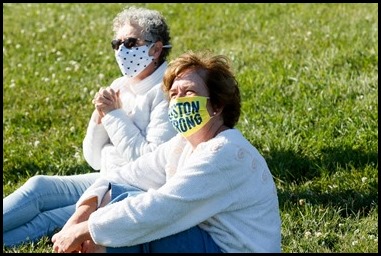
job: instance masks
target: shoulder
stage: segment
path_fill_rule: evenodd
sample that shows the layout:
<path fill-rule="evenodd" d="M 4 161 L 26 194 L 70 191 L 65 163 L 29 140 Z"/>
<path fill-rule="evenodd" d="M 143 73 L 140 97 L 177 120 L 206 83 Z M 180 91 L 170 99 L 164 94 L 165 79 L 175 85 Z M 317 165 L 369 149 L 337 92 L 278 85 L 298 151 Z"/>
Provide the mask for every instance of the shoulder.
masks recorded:
<path fill-rule="evenodd" d="M 152 86 L 149 91 L 146 92 L 145 97 L 150 98 L 153 103 L 154 106 L 158 104 L 163 104 L 166 108 L 168 104 L 168 100 L 163 90 L 162 85 L 161 83 L 157 83 Z"/>
<path fill-rule="evenodd" d="M 258 150 L 245 138 L 239 130 L 235 129 L 230 129 L 221 133 L 216 137 L 206 142 L 199 145 L 196 150 L 198 153 L 199 157 L 205 157 L 209 158 L 210 163 L 214 163 L 219 165 L 223 165 L 222 164 L 231 166 L 232 165 L 238 166 L 247 164 L 255 159 L 262 161 L 263 157 L 259 154 Z"/>
<path fill-rule="evenodd" d="M 229 129 L 220 133 L 219 135 L 212 139 L 199 145 L 200 149 L 207 151 L 214 152 L 235 150 L 243 147 L 252 149 L 251 148 L 253 147 L 250 143 L 242 134 L 239 130 L 235 129 Z"/>
<path fill-rule="evenodd" d="M 119 77 L 112 81 L 111 85 L 110 86 L 111 88 L 115 90 L 120 89 L 122 88 L 125 83 L 126 85 L 126 82 L 129 78 L 126 76 L 123 76 Z"/>

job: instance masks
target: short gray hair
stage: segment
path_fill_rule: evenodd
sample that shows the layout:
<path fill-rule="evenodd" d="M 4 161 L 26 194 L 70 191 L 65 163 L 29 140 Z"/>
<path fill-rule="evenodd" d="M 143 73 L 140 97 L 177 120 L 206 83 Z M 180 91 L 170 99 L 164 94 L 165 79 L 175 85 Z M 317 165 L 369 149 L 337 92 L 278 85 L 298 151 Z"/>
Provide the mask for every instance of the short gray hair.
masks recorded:
<path fill-rule="evenodd" d="M 143 29 L 141 31 L 143 39 L 154 42 L 161 41 L 165 45 L 170 45 L 170 39 L 169 28 L 164 17 L 159 11 L 153 10 L 131 6 L 132 7 L 127 7 L 121 12 L 117 14 L 113 21 L 113 30 L 115 34 L 119 31 L 119 29 L 128 24 L 135 24 L 139 25 Z M 163 48 L 160 58 L 165 61 L 170 52 L 170 48 Z"/>

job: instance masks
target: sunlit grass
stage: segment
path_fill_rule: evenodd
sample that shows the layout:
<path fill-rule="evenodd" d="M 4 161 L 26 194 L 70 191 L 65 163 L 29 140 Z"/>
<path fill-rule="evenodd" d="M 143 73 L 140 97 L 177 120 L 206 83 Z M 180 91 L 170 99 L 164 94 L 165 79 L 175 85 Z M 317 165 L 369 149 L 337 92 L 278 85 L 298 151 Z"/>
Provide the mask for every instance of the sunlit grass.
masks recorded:
<path fill-rule="evenodd" d="M 277 184 L 282 218 L 282 252 L 378 252 L 378 4 L 174 4 L 150 3 L 137 5 L 160 10 L 168 20 L 171 30 L 173 48 L 170 60 L 187 50 L 210 49 L 216 53 L 225 54 L 231 58 L 241 89 L 243 109 L 238 127 L 250 141 L 266 158 Z M 81 145 L 92 109 L 91 99 L 94 93 L 120 75 L 110 45 L 113 34 L 111 29 L 112 19 L 126 4 L 19 4 L 3 4 L 3 197 L 22 185 L 28 178 L 37 174 L 58 174 L 63 175 L 91 172 L 83 158 Z M 3 248 L 3 252 L 52 252 L 48 237 L 37 243 L 13 248 Z"/>

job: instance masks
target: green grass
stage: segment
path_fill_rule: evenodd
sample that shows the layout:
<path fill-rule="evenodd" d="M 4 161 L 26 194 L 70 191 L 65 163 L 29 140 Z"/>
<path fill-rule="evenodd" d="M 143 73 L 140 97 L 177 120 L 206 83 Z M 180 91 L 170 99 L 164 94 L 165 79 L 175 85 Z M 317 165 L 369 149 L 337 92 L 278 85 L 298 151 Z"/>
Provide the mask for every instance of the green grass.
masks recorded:
<path fill-rule="evenodd" d="M 171 29 L 173 49 L 170 60 L 187 50 L 207 49 L 229 56 L 232 60 L 242 92 L 243 109 L 238 128 L 265 157 L 274 176 L 278 189 L 282 222 L 282 252 L 378 252 L 378 4 L 173 4 L 151 3 L 137 5 L 160 10 L 166 17 Z M 92 95 L 102 86 L 106 86 L 121 73 L 116 64 L 110 44 L 113 34 L 111 29 L 112 19 L 126 4 L 3 4 L 3 198 L 31 177 L 37 174 L 58 174 L 63 175 L 91 172 L 83 158 L 81 145 L 92 109 Z M 3 248 L 3 252 L 52 252 L 50 240 L 45 238 L 38 243 L 12 248 Z"/>

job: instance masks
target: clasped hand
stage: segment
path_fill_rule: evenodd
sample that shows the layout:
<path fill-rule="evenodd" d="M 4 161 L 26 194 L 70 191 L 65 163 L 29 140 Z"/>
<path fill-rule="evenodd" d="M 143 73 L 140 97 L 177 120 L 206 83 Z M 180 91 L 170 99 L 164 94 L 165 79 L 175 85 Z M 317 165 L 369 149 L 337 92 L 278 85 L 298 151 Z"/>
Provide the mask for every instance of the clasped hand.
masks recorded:
<path fill-rule="evenodd" d="M 115 92 L 112 88 L 108 87 L 106 88 L 101 88 L 98 93 L 96 93 L 94 98 L 92 102 L 95 106 L 95 107 L 98 111 L 99 115 L 102 117 L 106 114 L 111 111 L 122 107 L 121 101 L 119 97 L 120 91 Z"/>
<path fill-rule="evenodd" d="M 71 225 L 64 227 L 61 231 L 52 236 L 53 247 L 53 251 L 60 253 L 86 252 L 89 245 L 86 241 L 85 235 L 87 227 L 87 222 L 82 222 L 77 224 Z"/>

